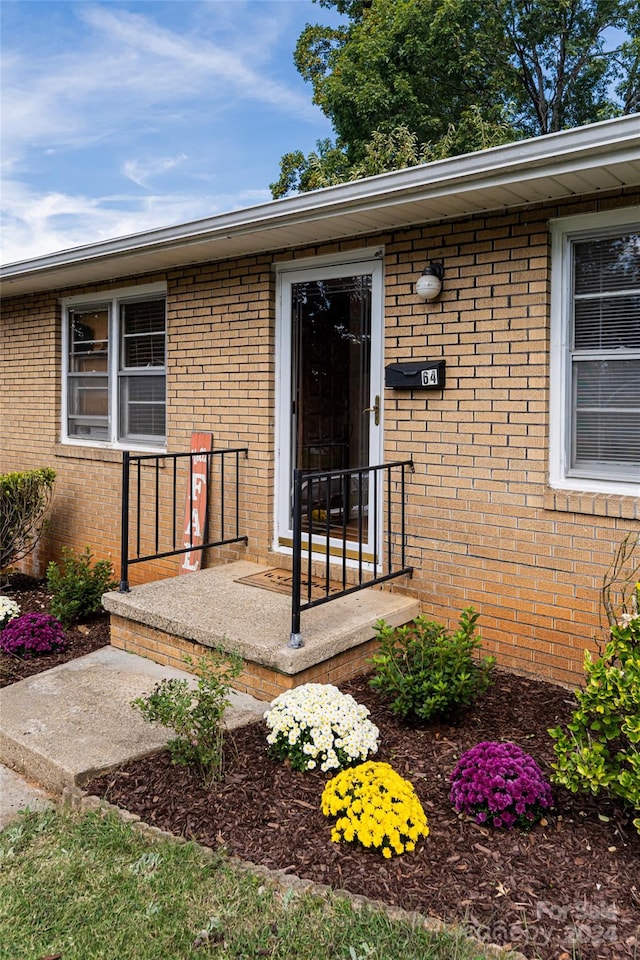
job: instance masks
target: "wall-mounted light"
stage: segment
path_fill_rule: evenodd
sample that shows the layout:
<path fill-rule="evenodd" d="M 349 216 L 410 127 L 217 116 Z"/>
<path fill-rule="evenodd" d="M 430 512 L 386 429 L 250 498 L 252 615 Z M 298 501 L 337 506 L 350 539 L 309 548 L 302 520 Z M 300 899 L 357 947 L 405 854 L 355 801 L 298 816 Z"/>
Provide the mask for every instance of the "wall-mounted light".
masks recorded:
<path fill-rule="evenodd" d="M 415 287 L 416 296 L 425 301 L 432 301 L 437 298 L 441 291 L 442 287 L 442 281 L 444 274 L 444 266 L 442 261 L 431 261 L 417 281 Z"/>

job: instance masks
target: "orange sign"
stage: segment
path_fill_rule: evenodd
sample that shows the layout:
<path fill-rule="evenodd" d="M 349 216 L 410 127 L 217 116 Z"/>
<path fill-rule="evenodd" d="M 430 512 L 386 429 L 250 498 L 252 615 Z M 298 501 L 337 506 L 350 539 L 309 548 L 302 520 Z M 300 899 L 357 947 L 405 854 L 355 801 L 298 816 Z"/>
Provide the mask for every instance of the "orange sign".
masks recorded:
<path fill-rule="evenodd" d="M 193 432 L 191 436 L 191 453 L 195 454 L 191 459 L 190 481 L 187 485 L 183 546 L 186 550 L 179 572 L 184 573 L 197 571 L 201 568 L 202 550 L 191 549 L 203 544 L 208 492 L 208 461 L 211 459 L 203 454 L 212 450 L 214 437 L 211 433 Z"/>

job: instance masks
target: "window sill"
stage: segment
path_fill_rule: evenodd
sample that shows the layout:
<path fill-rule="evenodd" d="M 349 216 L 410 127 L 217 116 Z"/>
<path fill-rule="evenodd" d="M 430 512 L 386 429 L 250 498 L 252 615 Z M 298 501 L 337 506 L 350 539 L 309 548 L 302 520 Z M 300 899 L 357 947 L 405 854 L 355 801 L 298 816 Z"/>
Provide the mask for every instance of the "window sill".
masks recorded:
<path fill-rule="evenodd" d="M 567 512 L 606 517 L 636 520 L 640 520 L 640 501 L 637 497 L 614 494 L 574 491 L 561 489 L 547 488 L 544 497 L 544 509 L 554 511 Z"/>
<path fill-rule="evenodd" d="M 104 447 L 85 446 L 72 444 L 56 443 L 53 449 L 54 455 L 62 458 L 88 460 L 103 462 L 112 462 L 121 464 L 124 450 Z M 132 455 L 155 455 L 161 458 L 166 451 L 145 449 L 129 450 Z"/>

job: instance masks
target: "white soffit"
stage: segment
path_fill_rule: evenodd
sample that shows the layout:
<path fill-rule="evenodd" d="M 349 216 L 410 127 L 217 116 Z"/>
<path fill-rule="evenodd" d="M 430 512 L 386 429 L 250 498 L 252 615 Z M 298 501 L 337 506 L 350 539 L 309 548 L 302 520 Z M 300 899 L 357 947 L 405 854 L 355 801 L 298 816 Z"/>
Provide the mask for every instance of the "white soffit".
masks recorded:
<path fill-rule="evenodd" d="M 243 255 L 271 252 L 397 229 L 402 227 L 517 207 L 522 205 L 640 184 L 640 113 L 572 130 L 303 194 L 206 219 L 85 246 L 1 267 L 4 296 L 70 287 Z"/>

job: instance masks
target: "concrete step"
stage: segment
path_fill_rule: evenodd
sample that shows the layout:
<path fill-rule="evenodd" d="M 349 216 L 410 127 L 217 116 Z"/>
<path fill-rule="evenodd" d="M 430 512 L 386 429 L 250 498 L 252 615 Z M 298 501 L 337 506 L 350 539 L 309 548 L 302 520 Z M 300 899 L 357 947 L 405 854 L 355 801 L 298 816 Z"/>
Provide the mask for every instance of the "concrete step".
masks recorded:
<path fill-rule="evenodd" d="M 171 677 L 186 678 L 194 684 L 193 675 L 108 646 L 82 657 L 0 689 L 0 762 L 28 777 L 52 792 L 61 793 L 65 786 L 82 785 L 97 774 L 127 761 L 163 749 L 171 735 L 167 729 L 150 725 L 131 704 L 132 699 L 150 693 L 160 680 Z M 226 724 L 231 727 L 252 721 L 262 716 L 268 705 L 244 693 L 232 691 L 232 707 L 227 711 Z"/>
<path fill-rule="evenodd" d="M 294 677 L 372 640 L 377 620 L 382 619 L 395 626 L 408 622 L 420 613 L 418 603 L 411 598 L 377 588 L 369 588 L 302 612 L 302 647 L 296 650 L 288 645 L 291 627 L 291 597 L 284 594 L 258 588 L 241 581 L 250 575 L 263 572 L 269 568 L 247 561 L 238 561 L 197 572 L 133 587 L 130 593 L 108 593 L 103 598 L 103 605 L 113 616 L 145 625 L 164 634 L 182 638 L 206 646 L 221 646 L 226 649 L 233 648 L 247 661 L 288 676 Z"/>

